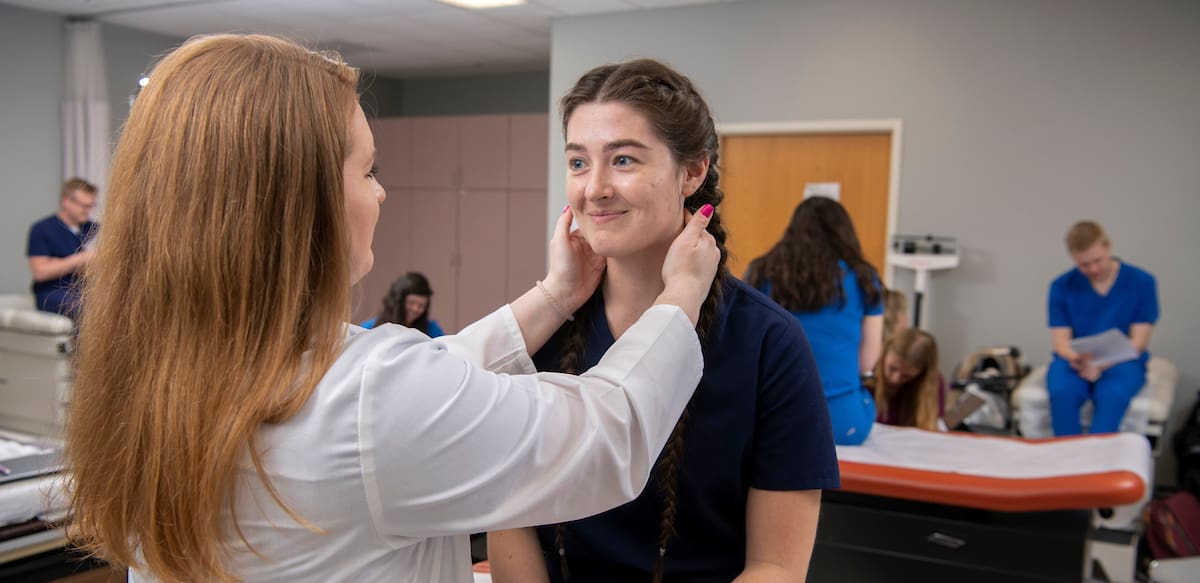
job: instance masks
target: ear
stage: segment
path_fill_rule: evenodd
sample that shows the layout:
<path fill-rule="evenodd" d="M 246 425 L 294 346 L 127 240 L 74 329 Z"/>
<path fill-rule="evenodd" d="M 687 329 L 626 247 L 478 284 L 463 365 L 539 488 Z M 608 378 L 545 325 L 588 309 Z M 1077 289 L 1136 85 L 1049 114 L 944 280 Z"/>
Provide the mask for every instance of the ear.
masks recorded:
<path fill-rule="evenodd" d="M 681 169 L 684 173 L 681 193 L 685 199 L 694 194 L 700 187 L 706 178 L 710 163 L 710 159 L 705 156 L 690 162 L 683 165 Z"/>

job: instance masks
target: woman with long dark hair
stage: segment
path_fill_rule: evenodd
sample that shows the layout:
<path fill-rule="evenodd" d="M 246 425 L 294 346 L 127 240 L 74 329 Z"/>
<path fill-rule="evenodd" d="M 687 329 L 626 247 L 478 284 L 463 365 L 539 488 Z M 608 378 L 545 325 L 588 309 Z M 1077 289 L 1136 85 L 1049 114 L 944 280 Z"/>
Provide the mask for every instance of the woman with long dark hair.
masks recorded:
<path fill-rule="evenodd" d="M 873 398 L 861 379 L 872 372 L 880 355 L 883 325 L 882 292 L 876 269 L 865 260 L 851 219 L 840 203 L 825 197 L 812 197 L 798 205 L 782 238 L 768 253 L 751 262 L 746 273 L 746 282 L 768 294 L 800 321 L 811 343 L 828 404 L 836 442 L 843 445 L 861 444 L 868 436 L 876 415 Z"/>
<path fill-rule="evenodd" d="M 652 583 L 662 581 L 728 582 L 740 576 L 765 575 L 803 581 L 813 546 L 822 489 L 839 487 L 839 478 L 827 411 L 808 344 L 797 321 L 763 295 L 726 272 L 725 231 L 717 211 L 707 226 L 722 250 L 722 264 L 700 312 L 697 328 L 705 353 L 705 372 L 694 396 L 657 462 L 650 483 L 635 501 L 591 518 L 528 530 L 489 533 L 489 557 L 497 583 L 543 581 Z M 710 211 L 722 202 L 717 163 L 718 137 L 707 105 L 689 79 L 656 61 L 646 59 L 598 67 L 584 74 L 560 102 L 566 144 L 567 198 L 591 247 L 607 260 L 607 271 L 596 293 L 534 359 L 540 369 L 572 372 L 586 369 L 615 341 L 621 340 L 663 284 L 661 273 L 666 248 L 692 214 Z"/>
<path fill-rule="evenodd" d="M 381 310 L 376 317 L 363 322 L 362 326 L 369 329 L 385 323 L 394 323 L 418 330 L 433 338 L 443 336 L 444 332 L 438 322 L 430 318 L 433 291 L 427 278 L 419 272 L 408 272 L 393 282 L 383 300 Z"/>

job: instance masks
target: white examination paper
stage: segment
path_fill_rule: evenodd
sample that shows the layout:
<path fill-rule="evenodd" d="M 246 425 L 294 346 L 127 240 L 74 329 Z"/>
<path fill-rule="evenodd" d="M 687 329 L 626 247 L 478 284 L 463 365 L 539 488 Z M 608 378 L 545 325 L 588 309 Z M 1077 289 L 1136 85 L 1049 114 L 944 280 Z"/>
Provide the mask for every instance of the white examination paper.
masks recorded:
<path fill-rule="evenodd" d="M 1073 339 L 1070 344 L 1072 350 L 1081 354 L 1091 354 L 1091 364 L 1098 366 L 1107 366 L 1131 360 L 1138 358 L 1139 354 L 1128 337 L 1114 327 L 1102 333 Z"/>

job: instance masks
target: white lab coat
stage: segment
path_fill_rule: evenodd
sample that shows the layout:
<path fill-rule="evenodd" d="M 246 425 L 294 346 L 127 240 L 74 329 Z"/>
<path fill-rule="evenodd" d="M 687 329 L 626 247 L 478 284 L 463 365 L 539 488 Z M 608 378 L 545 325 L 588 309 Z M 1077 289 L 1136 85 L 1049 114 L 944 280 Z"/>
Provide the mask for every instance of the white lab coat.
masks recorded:
<path fill-rule="evenodd" d="M 468 533 L 573 520 L 595 514 L 632 500 L 645 487 L 651 467 L 700 379 L 703 361 L 693 327 L 677 306 L 654 306 L 618 340 L 596 367 L 579 376 L 535 372 L 512 310 L 506 306 L 456 335 L 431 340 L 416 331 L 396 325 L 350 331 L 344 350 L 297 416 L 280 425 L 264 427 L 256 437 L 273 485 L 292 510 L 326 532 L 314 533 L 290 518 L 268 495 L 247 459 L 240 470 L 236 522 L 260 558 L 242 546 L 230 519 L 227 536 L 235 548 L 229 564 L 236 575 L 248 582 L 472 582 Z M 153 580 L 131 569 L 130 581 Z"/>

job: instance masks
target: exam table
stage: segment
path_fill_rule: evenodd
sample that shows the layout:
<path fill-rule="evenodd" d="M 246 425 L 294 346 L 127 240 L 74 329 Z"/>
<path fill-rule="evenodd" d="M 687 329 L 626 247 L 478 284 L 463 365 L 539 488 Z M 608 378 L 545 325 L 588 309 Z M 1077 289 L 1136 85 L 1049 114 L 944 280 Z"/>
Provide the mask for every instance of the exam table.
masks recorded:
<path fill-rule="evenodd" d="M 808 580 L 812 583 L 894 581 L 998 583 L 1025 582 L 1081 582 L 1089 575 L 1095 546 L 1108 544 L 1123 550 L 1128 557 L 1109 573 L 1114 581 L 1132 581 L 1136 520 L 1151 491 L 1152 458 L 1146 437 L 1129 433 L 1029 441 L 1014 438 L 924 431 L 876 424 L 863 446 L 838 446 L 842 490 L 826 491 Z"/>

